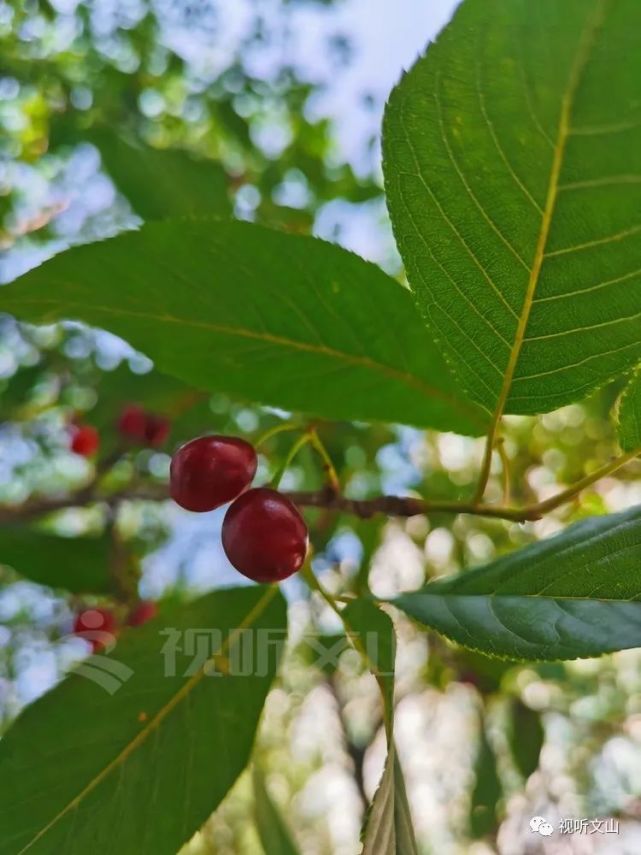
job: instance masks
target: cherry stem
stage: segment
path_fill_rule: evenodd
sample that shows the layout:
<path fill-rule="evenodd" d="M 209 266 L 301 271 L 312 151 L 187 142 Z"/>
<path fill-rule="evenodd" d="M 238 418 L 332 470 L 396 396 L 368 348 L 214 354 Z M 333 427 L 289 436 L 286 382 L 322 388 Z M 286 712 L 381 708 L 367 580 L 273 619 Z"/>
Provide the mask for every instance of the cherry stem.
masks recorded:
<path fill-rule="evenodd" d="M 311 427 L 310 432 L 310 442 L 315 451 L 319 454 L 323 463 L 323 468 L 326 475 L 329 487 L 336 493 L 340 494 L 341 490 L 340 483 L 337 473 L 332 460 L 325 446 L 320 438 L 316 429 Z"/>
<path fill-rule="evenodd" d="M 271 481 L 270 485 L 273 489 L 277 489 L 283 476 L 300 450 L 304 446 L 312 441 L 312 435 L 311 430 L 306 430 L 297 440 L 292 446 L 287 456 L 281 465 L 277 470 Z"/>
<path fill-rule="evenodd" d="M 258 449 L 271 438 L 281 433 L 304 429 L 304 425 L 299 422 L 288 422 L 274 426 L 261 434 L 254 443 L 254 447 Z"/>
<path fill-rule="evenodd" d="M 345 623 L 344 618 L 335 598 L 324 587 L 317 578 L 312 569 L 310 560 L 307 558 L 300 572 L 301 575 L 305 580 L 310 590 L 315 591 L 320 595 L 335 613 L 336 613 L 343 623 Z"/>
<path fill-rule="evenodd" d="M 269 430 L 260 437 L 255 444 L 256 449 L 272 437 L 282 432 L 298 430 L 305 430 L 299 440 L 291 449 L 285 461 L 277 471 L 272 481 L 272 486 L 276 489 L 284 473 L 298 452 L 304 445 L 309 443 L 321 459 L 328 484 L 334 492 L 340 493 L 340 482 L 332 460 L 315 427 L 311 425 L 306 428 L 299 423 L 287 423 L 275 427 Z"/>
<path fill-rule="evenodd" d="M 481 503 L 490 477 L 493 453 L 495 448 L 498 426 L 498 422 L 494 422 L 486 440 L 479 478 L 472 504 L 477 504 Z"/>

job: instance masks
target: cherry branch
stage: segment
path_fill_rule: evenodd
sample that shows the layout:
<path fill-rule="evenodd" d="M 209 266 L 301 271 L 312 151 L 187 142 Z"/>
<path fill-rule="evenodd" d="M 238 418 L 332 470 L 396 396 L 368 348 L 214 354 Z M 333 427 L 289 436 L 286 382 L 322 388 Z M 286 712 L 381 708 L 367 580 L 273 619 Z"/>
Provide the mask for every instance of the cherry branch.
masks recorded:
<path fill-rule="evenodd" d="M 0 525 L 30 522 L 44 515 L 58 511 L 86 506 L 92 504 L 101 503 L 111 507 L 125 500 L 137 500 L 160 501 L 168 499 L 168 491 L 166 485 L 150 485 L 122 490 L 107 495 L 101 494 L 95 490 L 93 484 L 66 495 L 39 499 L 31 499 L 21 505 L 0 507 Z"/>
<path fill-rule="evenodd" d="M 566 489 L 545 500 L 528 506 L 492 505 L 475 502 L 432 501 L 420 498 L 383 495 L 363 500 L 347 498 L 330 485 L 316 491 L 285 491 L 284 495 L 300 507 L 311 507 L 346 513 L 365 519 L 379 514 L 404 518 L 435 513 L 467 514 L 518 522 L 535 521 L 551 511 L 573 500 L 581 491 L 614 472 L 641 454 L 641 447 L 615 458 Z M 0 524 L 21 523 L 29 522 L 46 514 L 69 508 L 101 503 L 111 506 L 124 500 L 137 500 L 160 501 L 169 499 L 167 485 L 151 484 L 127 488 L 110 494 L 101 494 L 93 483 L 75 492 L 61 497 L 30 500 L 18 506 L 0 508 Z"/>

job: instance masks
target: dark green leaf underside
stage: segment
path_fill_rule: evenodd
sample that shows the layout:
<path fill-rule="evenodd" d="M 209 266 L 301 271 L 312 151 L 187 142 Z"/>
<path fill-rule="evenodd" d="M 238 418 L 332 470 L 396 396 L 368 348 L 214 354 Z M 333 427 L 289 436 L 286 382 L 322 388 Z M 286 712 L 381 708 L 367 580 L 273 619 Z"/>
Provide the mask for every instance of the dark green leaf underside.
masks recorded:
<path fill-rule="evenodd" d="M 624 513 L 589 519 L 570 527 L 561 534 L 518 551 L 491 564 L 446 581 L 433 583 L 416 592 L 402 595 L 393 602 L 415 619 L 463 645 L 492 655 L 517 659 L 552 660 L 594 656 L 617 650 L 641 646 L 641 508 L 635 508 Z"/>
<path fill-rule="evenodd" d="M 209 221 L 148 223 L 141 230 L 63 253 L 0 291 L 0 309 L 37 323 L 68 317 L 101 326 L 125 338 L 153 359 L 159 370 L 200 388 L 227 393 L 242 398 L 331 418 L 395 421 L 474 434 L 482 433 L 488 420 L 482 411 L 462 399 L 415 309 L 410 294 L 375 266 L 340 248 L 316 239 L 278 233 L 248 223 Z"/>
<path fill-rule="evenodd" d="M 156 220 L 180 216 L 213 214 L 224 216 L 231 215 L 231 205 L 227 189 L 227 181 L 224 169 L 215 162 L 197 158 L 184 151 L 173 149 L 158 149 L 140 144 L 133 146 L 107 130 L 92 132 L 89 139 L 99 148 L 104 166 L 117 187 L 128 200 L 136 212 L 145 220 Z"/>
<path fill-rule="evenodd" d="M 109 576 L 109 565 L 110 543 L 108 537 L 81 537 L 75 538 L 61 537 L 28 528 L 0 528 L 0 563 L 10 566 L 21 575 L 35 582 L 54 588 L 63 588 L 74 593 L 106 593 L 110 591 Z"/>
<path fill-rule="evenodd" d="M 538 769 L 540 755 L 545 735 L 540 713 L 528 707 L 518 699 L 513 699 L 509 707 L 508 734 L 509 748 L 516 766 L 525 780 Z"/>

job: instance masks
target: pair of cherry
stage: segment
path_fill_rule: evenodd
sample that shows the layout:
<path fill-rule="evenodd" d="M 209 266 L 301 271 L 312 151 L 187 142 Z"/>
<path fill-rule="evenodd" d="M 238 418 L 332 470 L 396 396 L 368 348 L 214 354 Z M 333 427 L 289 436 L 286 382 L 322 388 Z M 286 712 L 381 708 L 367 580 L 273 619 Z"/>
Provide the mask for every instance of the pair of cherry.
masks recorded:
<path fill-rule="evenodd" d="M 190 511 L 207 512 L 231 502 L 222 524 L 222 544 L 228 559 L 239 572 L 256 582 L 274 582 L 282 580 L 301 569 L 307 552 L 308 536 L 306 524 L 296 507 L 284 496 L 276 490 L 264 487 L 248 489 L 256 473 L 257 457 L 254 447 L 240 438 L 217 435 L 198 437 L 183 445 L 173 456 L 170 469 L 170 490 L 172 498 L 182 507 Z"/>
<path fill-rule="evenodd" d="M 222 542 L 225 553 L 235 568 L 244 575 L 257 582 L 275 582 L 285 579 L 300 569 L 305 559 L 308 543 L 307 527 L 297 508 L 277 490 L 266 488 L 248 489 L 256 473 L 257 457 L 254 448 L 243 439 L 214 435 L 196 438 L 179 448 L 172 459 L 170 470 L 170 489 L 172 497 L 181 507 L 194 512 L 208 512 L 232 501 L 222 525 Z M 89 641 L 94 653 L 104 649 L 118 632 L 118 622 L 113 612 L 103 608 L 82 610 L 75 618 L 73 632 Z M 126 622 L 131 626 L 138 626 L 153 618 L 157 611 L 154 603 L 142 601 L 130 614 Z M 142 437 L 143 420 L 135 413 L 128 425 L 139 426 L 135 436 Z"/>

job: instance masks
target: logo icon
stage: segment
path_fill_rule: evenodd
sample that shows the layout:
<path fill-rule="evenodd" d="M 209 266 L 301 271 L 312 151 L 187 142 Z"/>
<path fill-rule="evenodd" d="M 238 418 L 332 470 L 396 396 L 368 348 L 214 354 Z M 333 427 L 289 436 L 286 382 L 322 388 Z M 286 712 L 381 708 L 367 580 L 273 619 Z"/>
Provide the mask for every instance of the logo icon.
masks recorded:
<path fill-rule="evenodd" d="M 91 680 L 110 695 L 114 695 L 122 685 L 130 679 L 134 672 L 129 666 L 108 657 L 95 654 L 75 667 L 74 673 Z"/>
<path fill-rule="evenodd" d="M 531 832 L 539 834 L 546 837 L 551 836 L 554 830 L 552 825 L 542 816 L 535 816 L 530 820 L 529 824 Z"/>
<path fill-rule="evenodd" d="M 115 635 L 104 628 L 104 615 L 98 610 L 86 610 L 82 615 L 82 631 L 74 631 L 74 637 L 80 637 L 90 645 L 93 652 L 91 656 L 75 666 L 74 673 L 91 680 L 110 695 L 114 695 L 122 685 L 130 679 L 134 672 L 128 665 L 103 654 L 108 654 L 115 648 L 117 639 Z"/>

